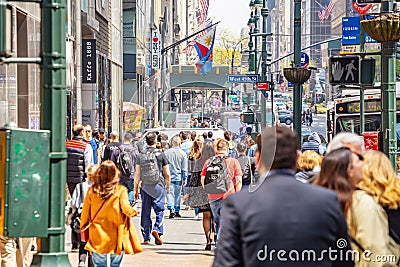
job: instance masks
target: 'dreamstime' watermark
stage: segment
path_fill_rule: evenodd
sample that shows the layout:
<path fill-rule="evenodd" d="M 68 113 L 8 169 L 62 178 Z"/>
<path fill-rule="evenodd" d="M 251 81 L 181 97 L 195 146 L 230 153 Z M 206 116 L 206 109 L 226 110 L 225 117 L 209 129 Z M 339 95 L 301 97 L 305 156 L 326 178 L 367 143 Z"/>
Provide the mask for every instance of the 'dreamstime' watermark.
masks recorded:
<path fill-rule="evenodd" d="M 293 249 L 294 250 L 274 250 L 276 249 L 268 250 L 268 245 L 264 245 L 264 248 L 259 250 L 257 253 L 257 259 L 260 261 L 281 261 L 304 262 L 311 261 L 309 262 L 324 261 L 352 261 L 356 262 L 363 261 L 370 262 L 395 263 L 399 259 L 394 255 L 374 255 L 370 250 L 366 250 L 361 253 L 356 250 L 342 250 L 347 247 L 347 241 L 342 238 L 336 241 L 336 248 L 329 248 L 324 250 L 318 251 L 312 249 L 302 250 L 301 251 Z"/>

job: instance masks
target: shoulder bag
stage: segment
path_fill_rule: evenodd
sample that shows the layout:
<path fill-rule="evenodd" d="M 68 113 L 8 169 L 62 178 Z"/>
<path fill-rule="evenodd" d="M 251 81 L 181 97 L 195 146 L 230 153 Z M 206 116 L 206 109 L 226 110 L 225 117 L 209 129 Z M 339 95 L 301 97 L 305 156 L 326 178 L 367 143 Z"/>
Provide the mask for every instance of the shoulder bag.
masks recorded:
<path fill-rule="evenodd" d="M 89 224 L 81 228 L 80 237 L 82 242 L 87 242 L 89 239 L 89 228 L 92 224 L 99 212 L 102 208 L 106 201 L 107 200 L 104 200 L 100 207 L 92 219 L 89 218 Z"/>

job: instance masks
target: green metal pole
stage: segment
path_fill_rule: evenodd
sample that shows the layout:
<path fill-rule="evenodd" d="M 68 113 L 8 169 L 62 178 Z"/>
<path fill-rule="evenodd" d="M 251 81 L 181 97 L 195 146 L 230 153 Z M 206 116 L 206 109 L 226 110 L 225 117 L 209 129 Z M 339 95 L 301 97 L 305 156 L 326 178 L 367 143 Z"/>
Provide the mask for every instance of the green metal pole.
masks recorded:
<path fill-rule="evenodd" d="M 301 54 L 300 56 L 301 50 L 301 0 L 294 0 L 294 67 L 301 67 Z M 294 120 L 293 124 L 294 130 L 298 136 L 298 146 L 301 147 L 301 110 L 302 106 L 301 85 L 296 83 L 294 86 Z"/>
<path fill-rule="evenodd" d="M 6 33 L 7 29 L 6 28 L 6 11 L 7 1 L 5 0 L 0 0 L 0 56 L 4 56 L 6 53 Z"/>
<path fill-rule="evenodd" d="M 41 252 L 35 255 L 32 266 L 70 266 L 68 258 L 68 254 L 64 252 L 65 243 L 64 239 L 65 227 L 65 194 L 66 172 L 66 160 L 67 156 L 65 147 L 66 133 L 66 55 L 65 36 L 66 14 L 66 0 L 43 0 L 42 5 L 42 31 L 41 35 L 42 41 L 42 55 L 43 59 L 42 68 L 42 83 L 43 87 L 42 96 L 42 107 L 41 112 L 43 129 L 51 130 L 50 176 L 50 192 L 48 237 L 41 240 Z"/>
<path fill-rule="evenodd" d="M 365 92 L 363 87 L 361 84 L 360 93 L 360 134 L 362 134 L 365 130 L 365 103 L 364 105 Z M 365 52 L 365 42 L 364 44 L 365 39 L 364 38 L 365 32 L 362 26 L 360 24 L 360 52 Z M 364 15 L 359 18 L 362 20 L 364 19 Z"/>
<path fill-rule="evenodd" d="M 397 148 L 396 125 L 396 46 L 395 42 L 382 42 L 381 59 L 382 70 L 381 68 L 382 89 L 381 87 L 382 95 L 382 119 L 383 141 L 383 151 L 389 158 L 395 170 L 397 170 Z M 383 1 L 381 9 L 382 13 L 388 13 L 393 11 L 393 0 Z"/>
<path fill-rule="evenodd" d="M 258 36 L 256 35 L 254 37 L 254 67 L 255 65 L 254 72 L 256 74 L 258 74 Z M 260 31 L 258 27 L 258 23 L 259 19 L 258 11 L 259 10 L 255 9 L 254 14 L 254 18 L 255 26 L 253 32 L 255 34 L 258 34 Z M 257 86 L 253 85 L 255 89 L 255 102 L 258 107 L 259 100 L 258 102 L 259 96 L 259 91 L 257 90 Z M 261 118 L 261 122 L 258 122 L 257 126 L 258 130 L 258 131 L 260 134 L 263 128 L 262 125 L 262 115 Z M 259 112 L 259 111 L 260 110 L 256 111 Z"/>
<path fill-rule="evenodd" d="M 266 52 L 267 46 L 266 38 L 267 24 L 267 20 L 268 10 L 266 6 L 266 1 L 268 0 L 263 0 L 263 6 L 261 10 L 261 14 L 263 19 L 262 34 L 263 32 L 262 39 L 262 67 L 261 78 L 262 82 L 266 82 L 267 62 L 267 56 Z M 261 100 L 261 126 L 263 130 L 266 126 L 266 91 L 263 91 L 261 95 L 262 95 Z M 273 102 L 271 102 L 272 106 L 271 105 L 272 110 L 274 109 Z"/>

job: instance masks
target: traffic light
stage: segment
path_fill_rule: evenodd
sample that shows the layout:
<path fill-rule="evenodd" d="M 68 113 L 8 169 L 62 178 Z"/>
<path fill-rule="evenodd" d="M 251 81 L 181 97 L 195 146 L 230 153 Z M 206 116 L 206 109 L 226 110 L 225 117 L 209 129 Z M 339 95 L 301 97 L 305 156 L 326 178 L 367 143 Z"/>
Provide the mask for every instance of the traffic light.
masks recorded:
<path fill-rule="evenodd" d="M 272 51 L 268 51 L 266 52 L 267 54 L 266 60 L 269 64 L 272 60 Z"/>
<path fill-rule="evenodd" d="M 240 116 L 240 118 L 243 123 L 254 124 L 256 122 L 255 115 L 253 112 L 243 112 Z"/>
<path fill-rule="evenodd" d="M 252 52 L 249 56 L 249 72 L 251 72 L 255 71 L 255 56 Z"/>

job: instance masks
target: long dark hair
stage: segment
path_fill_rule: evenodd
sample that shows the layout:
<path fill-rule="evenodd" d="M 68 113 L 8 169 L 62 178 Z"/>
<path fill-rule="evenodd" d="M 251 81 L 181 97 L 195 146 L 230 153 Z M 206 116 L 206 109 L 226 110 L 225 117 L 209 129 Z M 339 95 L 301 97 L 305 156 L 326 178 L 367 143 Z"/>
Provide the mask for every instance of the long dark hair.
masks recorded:
<path fill-rule="evenodd" d="M 352 159 L 352 154 L 351 150 L 345 147 L 343 147 L 332 151 L 325 156 L 324 157 L 321 164 L 321 170 L 314 184 L 318 185 L 334 190 L 337 194 L 340 205 L 345 216 L 352 202 L 352 195 L 356 188 L 355 187 L 350 180 L 348 173 L 351 167 Z"/>
<path fill-rule="evenodd" d="M 212 142 L 206 141 L 208 142 L 204 142 L 201 152 L 201 154 L 200 158 L 196 161 L 196 170 L 197 168 L 197 167 L 202 168 L 204 165 L 207 159 L 208 159 L 212 157 L 216 154 L 214 146 L 214 143 Z"/>

